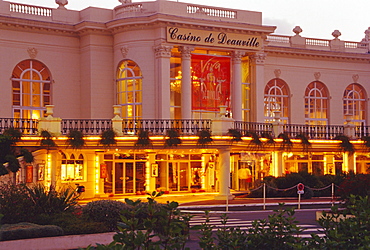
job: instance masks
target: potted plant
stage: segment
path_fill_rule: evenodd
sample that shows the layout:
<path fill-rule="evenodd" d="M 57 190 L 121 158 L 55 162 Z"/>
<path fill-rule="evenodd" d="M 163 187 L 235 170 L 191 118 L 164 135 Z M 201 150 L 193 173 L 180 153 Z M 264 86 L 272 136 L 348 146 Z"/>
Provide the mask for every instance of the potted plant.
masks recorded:
<path fill-rule="evenodd" d="M 366 149 L 370 149 L 370 136 L 363 136 L 361 139 L 364 141 L 364 145 Z"/>
<path fill-rule="evenodd" d="M 242 135 L 239 129 L 229 129 L 228 131 L 228 135 L 232 136 L 233 138 L 231 140 L 232 144 L 234 142 L 236 142 L 242 141 Z"/>
<path fill-rule="evenodd" d="M 293 146 L 293 144 L 288 134 L 284 132 L 285 133 L 280 133 L 278 136 L 278 138 L 283 139 L 281 146 L 281 150 L 290 150 Z"/>
<path fill-rule="evenodd" d="M 262 141 L 260 139 L 258 134 L 254 131 L 248 131 L 246 134 L 247 136 L 252 138 L 253 139 L 249 142 L 251 143 L 258 147 L 262 146 Z"/>
<path fill-rule="evenodd" d="M 50 147 L 55 147 L 56 145 L 57 144 L 53 141 L 52 136 L 50 132 L 46 130 L 42 130 L 40 133 L 40 135 L 42 138 L 40 142 L 40 146 L 45 147 L 48 149 L 52 148 Z"/>
<path fill-rule="evenodd" d="M 355 151 L 355 149 L 353 145 L 350 141 L 349 137 L 345 135 L 339 135 L 335 137 L 334 140 L 340 140 L 339 148 L 344 152 L 348 152 L 350 155 L 354 153 Z"/>
<path fill-rule="evenodd" d="M 261 137 L 264 138 L 268 139 L 267 140 L 265 143 L 268 145 L 275 145 L 275 141 L 271 133 L 269 132 L 266 132 L 262 133 Z"/>
<path fill-rule="evenodd" d="M 99 144 L 103 145 L 104 147 L 108 148 L 114 145 L 116 145 L 116 138 L 115 140 L 116 135 L 115 131 L 113 129 L 110 129 L 103 131 L 101 135 L 101 140 L 100 138 Z"/>
<path fill-rule="evenodd" d="M 309 140 L 305 133 L 300 133 L 296 135 L 296 138 L 301 140 L 301 145 L 303 146 L 303 150 L 307 152 L 308 150 L 311 146 L 311 142 L 309 142 Z"/>
<path fill-rule="evenodd" d="M 78 149 L 82 148 L 85 144 L 85 141 L 83 137 L 84 136 L 82 132 L 78 130 L 70 130 L 70 131 L 67 136 L 68 137 L 67 142 L 68 145 L 70 146 L 74 149 Z"/>
<path fill-rule="evenodd" d="M 142 148 L 152 147 L 152 142 L 150 138 L 149 137 L 149 132 L 148 130 L 144 130 L 140 129 L 137 134 L 138 138 L 136 142 L 135 143 L 135 147 Z"/>
<path fill-rule="evenodd" d="M 181 139 L 179 138 L 179 134 L 177 130 L 175 129 L 170 129 L 166 131 L 166 136 L 168 137 L 165 141 L 165 147 L 170 147 L 177 146 L 182 143 Z"/>
<path fill-rule="evenodd" d="M 211 143 L 212 143 L 213 139 L 211 138 L 211 134 L 209 130 L 204 130 L 206 129 L 199 131 L 197 135 L 198 135 L 197 145 L 201 147 L 204 147 Z"/>

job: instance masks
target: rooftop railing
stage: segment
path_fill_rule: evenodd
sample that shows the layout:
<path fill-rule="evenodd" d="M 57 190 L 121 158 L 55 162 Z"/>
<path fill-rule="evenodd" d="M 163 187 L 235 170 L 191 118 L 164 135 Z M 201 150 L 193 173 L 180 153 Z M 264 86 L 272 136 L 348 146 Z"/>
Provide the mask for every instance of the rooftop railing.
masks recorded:
<path fill-rule="evenodd" d="M 370 126 L 356 126 L 355 131 L 355 135 L 357 138 L 361 138 L 365 136 L 370 136 Z"/>
<path fill-rule="evenodd" d="M 14 12 L 19 13 L 32 15 L 49 17 L 52 16 L 52 9 L 43 7 L 29 5 L 16 3 L 10 3 L 10 12 Z"/>
<path fill-rule="evenodd" d="M 10 118 L 0 118 L 0 131 L 1 135 L 5 130 L 12 128 L 18 129 L 19 130 L 25 135 L 36 135 L 38 131 L 37 127 L 38 123 L 38 120 L 34 119 L 11 118 Z"/>
<path fill-rule="evenodd" d="M 236 19 L 237 17 L 237 12 L 232 10 L 228 10 L 217 8 L 208 7 L 193 5 L 187 5 L 187 13 L 190 14 L 195 14 L 204 15 L 208 16 L 225 18 Z"/>

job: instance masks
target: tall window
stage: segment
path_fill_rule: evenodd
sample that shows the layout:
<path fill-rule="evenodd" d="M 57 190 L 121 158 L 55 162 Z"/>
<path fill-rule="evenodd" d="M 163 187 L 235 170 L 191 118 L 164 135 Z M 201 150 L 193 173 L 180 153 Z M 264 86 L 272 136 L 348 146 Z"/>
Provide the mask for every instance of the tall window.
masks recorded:
<path fill-rule="evenodd" d="M 43 64 L 35 60 L 26 60 L 19 63 L 14 69 L 12 75 L 13 108 L 13 118 L 24 118 L 35 119 L 44 116 L 45 106 L 50 104 L 51 78 L 48 68 Z"/>
<path fill-rule="evenodd" d="M 142 74 L 140 69 L 136 63 L 130 60 L 126 60 L 121 62 L 118 68 L 117 73 L 117 104 L 122 106 L 122 118 L 131 118 L 136 119 L 142 117 Z"/>
<path fill-rule="evenodd" d="M 366 93 L 364 89 L 361 85 L 354 83 L 352 83 L 345 89 L 343 99 L 343 111 L 344 119 L 348 118 L 347 116 L 357 125 L 365 125 L 366 121 L 365 115 L 366 113 L 366 109 L 367 103 L 366 98 Z"/>
<path fill-rule="evenodd" d="M 181 119 L 181 83 L 182 79 L 181 62 L 181 55 L 178 50 L 177 48 L 173 48 L 172 50 L 170 62 L 170 114 L 172 119 Z"/>
<path fill-rule="evenodd" d="M 270 80 L 267 84 L 265 88 L 264 95 L 264 110 L 265 122 L 272 122 L 276 114 L 280 115 L 281 120 L 285 123 L 288 123 L 289 119 L 289 94 L 290 92 L 286 82 L 278 78 L 274 79 Z"/>
<path fill-rule="evenodd" d="M 310 83 L 306 89 L 305 94 L 305 120 L 306 124 L 313 125 L 328 125 L 328 114 L 329 96 L 328 91 L 326 87 L 323 83 L 318 81 L 315 81 Z"/>
<path fill-rule="evenodd" d="M 79 154 L 77 158 L 76 158 L 74 154 L 71 154 L 69 158 L 62 151 L 61 156 L 62 154 L 61 175 L 61 180 L 64 181 L 76 181 L 83 180 L 84 178 L 84 158 L 82 154 Z"/>

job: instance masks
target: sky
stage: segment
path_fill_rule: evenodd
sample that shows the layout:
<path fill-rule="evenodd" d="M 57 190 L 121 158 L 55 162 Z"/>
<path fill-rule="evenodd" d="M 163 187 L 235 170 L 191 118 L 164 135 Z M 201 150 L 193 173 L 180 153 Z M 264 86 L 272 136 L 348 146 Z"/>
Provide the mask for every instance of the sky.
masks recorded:
<path fill-rule="evenodd" d="M 347 41 L 352 41 L 359 42 L 365 36 L 364 31 L 370 27 L 369 8 L 370 10 L 370 0 L 272 0 L 171 0 L 182 2 L 226 8 L 248 10 L 262 12 L 263 24 L 266 25 L 278 26 L 274 34 L 285 35 L 295 35 L 292 31 L 295 26 L 300 26 L 303 31 L 300 36 L 306 37 L 324 39 L 333 39 L 331 33 L 335 30 L 339 30 L 342 34 L 339 39 Z M 91 6 L 112 9 L 121 3 L 117 0 L 68 0 L 67 9 L 76 10 L 80 10 Z M 58 6 L 54 0 L 3 0 L 7 1 L 54 8 Z M 145 2 L 138 0 L 132 0 L 133 3 L 138 2 Z M 154 0 L 145 0 L 149 2 Z"/>

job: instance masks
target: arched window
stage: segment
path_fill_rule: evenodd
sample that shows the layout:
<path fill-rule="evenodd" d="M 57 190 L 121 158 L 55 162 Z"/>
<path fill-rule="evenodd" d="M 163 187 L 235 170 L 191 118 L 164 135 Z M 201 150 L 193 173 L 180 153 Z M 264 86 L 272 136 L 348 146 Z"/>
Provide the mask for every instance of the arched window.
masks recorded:
<path fill-rule="evenodd" d="M 61 171 L 61 180 L 64 181 L 79 181 L 84 179 L 84 158 L 82 154 L 79 154 L 78 158 L 76 159 L 75 155 L 73 154 L 68 158 L 65 153 L 61 153 L 62 158 Z"/>
<path fill-rule="evenodd" d="M 136 63 L 130 60 L 125 60 L 120 63 L 117 72 L 117 104 L 122 106 L 122 118 L 131 118 L 136 119 L 142 117 L 142 74 L 140 69 Z"/>
<path fill-rule="evenodd" d="M 356 124 L 357 125 L 366 125 L 366 105 L 367 107 L 366 94 L 365 89 L 360 85 L 356 83 L 352 83 L 345 89 L 343 97 L 343 111 L 344 119 L 346 119 L 350 118 L 352 122 Z"/>
<path fill-rule="evenodd" d="M 305 94 L 305 120 L 306 124 L 313 125 L 328 125 L 328 114 L 329 96 L 328 91 L 326 87 L 323 83 L 318 81 L 314 81 L 309 84 L 306 89 Z"/>
<path fill-rule="evenodd" d="M 19 63 L 14 69 L 12 75 L 13 108 L 13 118 L 23 118 L 36 119 L 44 116 L 45 106 L 50 104 L 51 90 L 51 76 L 47 67 L 39 61 L 33 60 L 26 60 Z"/>
<path fill-rule="evenodd" d="M 274 79 L 270 80 L 267 84 L 265 88 L 264 95 L 264 110 L 265 122 L 272 122 L 274 119 L 276 114 L 279 114 L 281 119 L 285 123 L 289 123 L 289 111 L 290 107 L 289 102 L 289 89 L 285 81 L 278 78 Z"/>

